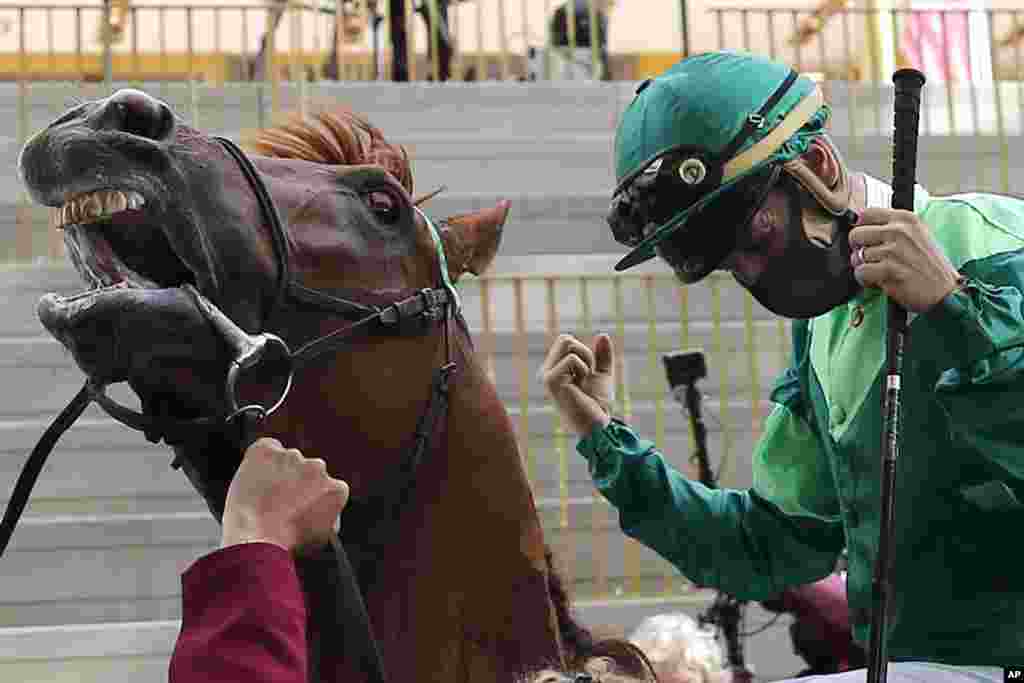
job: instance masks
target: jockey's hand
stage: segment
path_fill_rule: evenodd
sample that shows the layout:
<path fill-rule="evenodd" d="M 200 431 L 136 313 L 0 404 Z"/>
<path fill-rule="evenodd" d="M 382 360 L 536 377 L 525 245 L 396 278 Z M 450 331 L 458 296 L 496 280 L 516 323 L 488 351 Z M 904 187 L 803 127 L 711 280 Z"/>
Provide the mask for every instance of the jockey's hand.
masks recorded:
<path fill-rule="evenodd" d="M 328 475 L 325 462 L 318 458 L 304 458 L 298 449 L 286 449 L 274 438 L 260 438 L 247 449 L 242 462 L 229 487 L 223 518 L 221 547 L 250 542 L 269 542 L 284 548 L 294 555 L 322 546 L 338 528 L 340 513 L 348 501 L 349 489 L 347 484 Z"/>
<path fill-rule="evenodd" d="M 606 426 L 610 420 L 611 405 L 614 399 L 614 351 L 610 337 L 605 334 L 595 336 L 592 349 L 568 333 L 562 334 L 553 343 L 543 363 L 538 375 L 554 401 L 563 419 L 574 432 L 582 438 L 588 434 L 597 426 Z"/>
<path fill-rule="evenodd" d="M 885 294 L 908 310 L 917 313 L 924 313 L 944 299 L 957 285 L 959 274 L 932 236 L 928 227 L 913 212 L 884 208 L 870 208 L 863 211 L 857 224 L 850 232 L 851 263 L 856 278 L 862 286 L 882 289 Z"/>

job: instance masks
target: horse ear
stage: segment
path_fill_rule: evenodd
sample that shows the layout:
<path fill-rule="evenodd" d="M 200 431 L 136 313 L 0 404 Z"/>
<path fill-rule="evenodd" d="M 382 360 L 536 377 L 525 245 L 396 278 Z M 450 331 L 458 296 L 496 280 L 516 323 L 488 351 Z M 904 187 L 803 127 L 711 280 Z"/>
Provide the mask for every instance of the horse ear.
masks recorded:
<path fill-rule="evenodd" d="M 499 247 L 505 222 L 511 205 L 507 200 L 502 200 L 496 206 L 471 213 L 452 216 L 442 222 L 441 236 L 444 246 L 451 281 L 455 282 L 463 273 L 468 272 L 478 276 L 485 272 L 491 265 Z"/>

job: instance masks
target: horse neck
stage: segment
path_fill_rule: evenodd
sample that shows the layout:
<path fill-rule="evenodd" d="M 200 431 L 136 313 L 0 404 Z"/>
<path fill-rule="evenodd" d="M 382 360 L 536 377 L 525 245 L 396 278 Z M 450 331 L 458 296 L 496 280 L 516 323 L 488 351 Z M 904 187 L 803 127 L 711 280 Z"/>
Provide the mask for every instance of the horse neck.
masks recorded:
<path fill-rule="evenodd" d="M 530 485 L 524 468 L 514 427 L 496 389 L 472 348 L 468 336 L 461 331 L 452 335 L 457 351 L 459 365 L 453 385 L 441 452 L 449 464 L 448 476 L 459 485 L 462 510 L 477 510 L 480 514 L 475 524 L 489 524 L 496 538 L 504 538 L 516 552 L 524 553 L 537 569 L 545 567 L 545 544 Z M 452 323 L 453 333 L 458 326 Z"/>

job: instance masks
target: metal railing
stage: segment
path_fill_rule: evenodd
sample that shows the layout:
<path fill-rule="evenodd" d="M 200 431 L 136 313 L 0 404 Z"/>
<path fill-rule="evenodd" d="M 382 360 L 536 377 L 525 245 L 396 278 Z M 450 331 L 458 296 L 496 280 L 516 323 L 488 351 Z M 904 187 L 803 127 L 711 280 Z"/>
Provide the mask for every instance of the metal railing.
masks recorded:
<path fill-rule="evenodd" d="M 976 157 L 998 149 L 998 169 L 980 167 L 977 178 L 967 178 L 966 189 L 985 189 L 1009 194 L 1014 191 L 1011 181 L 1011 140 L 1018 142 L 1024 134 L 1024 10 L 930 10 L 837 8 L 827 3 L 821 13 L 795 8 L 751 8 L 743 6 L 720 6 L 710 9 L 715 19 L 716 47 L 754 51 L 791 64 L 798 70 L 820 78 L 830 95 L 840 94 L 846 101 L 847 120 L 833 120 L 833 127 L 839 126 L 854 149 L 864 140 L 892 132 L 891 73 L 897 68 L 911 65 L 924 70 L 929 79 L 922 106 L 921 135 L 942 137 L 950 163 L 957 155 L 968 160 L 971 155 L 959 142 L 967 137 L 980 144 L 972 148 Z M 930 37 L 910 30 L 910 19 L 932 30 Z M 930 49 L 940 60 L 939 66 L 921 56 Z M 953 68 L 955 52 L 963 62 L 957 74 Z"/>
<path fill-rule="evenodd" d="M 670 272 L 620 275 L 498 274 L 474 278 L 461 285 L 467 305 L 466 317 L 476 336 L 480 356 L 503 396 L 517 395 L 506 403 L 515 423 L 528 477 L 540 498 L 546 528 L 578 597 L 664 595 L 696 592 L 693 586 L 651 551 L 621 534 L 615 513 L 593 487 L 581 457 L 574 452 L 575 439 L 549 404 L 536 374 L 547 348 L 557 335 L 566 331 L 589 341 L 597 331 L 610 333 L 616 348 L 615 412 L 655 443 L 678 470 L 696 476 L 691 461 L 693 434 L 668 391 L 660 356 L 671 350 L 701 347 L 707 355 L 710 375 L 700 388 L 706 393 L 713 461 L 725 484 L 748 485 L 751 448 L 768 410 L 766 382 L 783 370 L 789 355 L 789 324 L 767 313 L 729 277 L 716 273 L 697 286 L 681 287 Z M 589 535 L 584 543 L 564 543 L 575 532 Z"/>
<path fill-rule="evenodd" d="M 920 49 L 920 35 L 917 40 L 908 32 L 910 19 L 938 24 L 938 48 L 948 54 L 955 49 L 954 34 L 961 22 L 973 24 L 970 41 L 983 41 L 988 46 L 990 65 L 979 72 L 976 64 L 974 78 L 978 80 L 1015 81 L 1024 80 L 1024 10 L 998 9 L 872 9 L 849 7 L 838 9 L 826 3 L 824 11 L 797 7 L 752 8 L 741 5 L 720 5 L 709 8 L 714 25 L 715 47 L 745 50 L 767 55 L 792 64 L 800 72 L 817 72 L 826 80 L 888 82 L 894 68 L 910 64 L 907 48 Z"/>
<path fill-rule="evenodd" d="M 557 7 L 547 0 L 541 9 L 527 0 L 337 0 L 318 3 L 292 0 L 217 3 L 187 2 L 149 4 L 112 0 L 108 2 L 74 4 L 0 3 L 0 69 L 0 78 L 11 80 L 197 80 L 218 83 L 255 80 L 294 81 L 301 79 L 388 80 L 396 58 L 408 62 L 408 80 L 521 79 L 528 78 L 531 47 L 554 59 L 565 59 L 579 47 L 590 48 L 592 65 L 602 65 L 599 41 L 584 42 L 583 25 L 598 25 L 602 0 L 587 0 L 587 14 L 566 13 L 566 43 L 561 47 L 550 44 L 551 18 Z M 395 40 L 399 32 L 405 36 L 404 48 Z M 550 75 L 552 65 L 547 61 L 542 78 Z M 400 17 L 392 23 L 392 10 Z"/>
<path fill-rule="evenodd" d="M 214 83 L 255 80 L 296 81 L 300 79 L 387 80 L 393 77 L 396 58 L 406 61 L 408 80 L 514 80 L 573 76 L 573 61 L 583 47 L 584 78 L 644 78 L 686 52 L 721 47 L 749 49 L 789 61 L 800 70 L 821 72 L 828 79 L 886 82 L 910 18 L 938 18 L 943 41 L 948 41 L 958 22 L 969 21 L 984 28 L 991 54 L 991 76 L 998 81 L 1024 81 L 1024 10 L 926 10 L 849 8 L 837 1 L 814 6 L 761 8 L 722 5 L 672 18 L 682 24 L 678 45 L 662 45 L 650 54 L 608 54 L 607 75 L 599 33 L 604 33 L 610 13 L 604 0 L 584 0 L 585 13 L 564 12 L 556 46 L 552 32 L 556 9 L 577 0 L 401 0 L 236 0 L 222 4 L 204 0 L 146 4 L 124 0 L 86 3 L 66 2 L 0 2 L 0 78 L 90 80 L 199 80 Z M 620 23 L 616 31 L 628 33 L 634 25 Z M 689 23 L 698 29 L 691 39 Z"/>

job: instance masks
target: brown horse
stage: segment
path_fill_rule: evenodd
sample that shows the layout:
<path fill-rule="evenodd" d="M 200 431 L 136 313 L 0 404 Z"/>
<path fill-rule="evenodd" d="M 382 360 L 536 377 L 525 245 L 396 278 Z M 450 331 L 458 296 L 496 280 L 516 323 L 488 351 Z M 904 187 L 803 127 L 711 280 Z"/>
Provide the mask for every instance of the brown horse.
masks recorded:
<path fill-rule="evenodd" d="M 330 473 L 349 482 L 354 502 L 389 496 L 397 485 L 396 471 L 431 393 L 432 374 L 447 357 L 456 362 L 448 407 L 416 472 L 409 496 L 393 523 L 367 533 L 358 569 L 371 621 L 391 680 L 432 680 L 458 683 L 508 681 L 524 671 L 547 665 L 566 666 L 594 651 L 589 633 L 571 620 L 566 595 L 554 571 L 507 413 L 476 357 L 464 322 L 458 317 L 417 336 L 353 336 L 342 352 L 326 356 L 295 375 L 293 388 L 281 408 L 260 424 L 260 432 L 327 462 Z M 73 297 L 46 296 L 40 303 L 40 320 L 70 351 L 85 373 L 100 383 L 128 381 L 148 416 L 186 421 L 223 409 L 228 350 L 182 285 L 191 285 L 247 334 L 271 330 L 294 347 L 347 325 L 345 318 L 296 305 L 279 307 L 278 282 L 283 266 L 251 181 L 221 143 L 184 124 L 165 104 L 139 91 L 126 90 L 72 109 L 27 142 L 18 164 L 32 198 L 52 208 L 72 261 L 91 289 Z M 253 164 L 286 226 L 284 247 L 293 278 L 308 288 L 380 308 L 439 282 L 441 259 L 424 216 L 414 209 L 408 156 L 366 121 L 349 113 L 293 122 L 255 136 Z M 485 271 L 494 257 L 509 206 L 505 205 L 444 221 L 440 232 L 450 280 Z M 217 515 L 216 487 L 225 487 L 240 459 L 237 444 L 227 433 L 208 429 L 198 437 L 164 438 L 174 449 L 190 480 Z M 320 673 L 320 680 L 353 683 L 366 678 L 341 649 Z M 263 391 L 259 381 L 246 391 Z"/>

